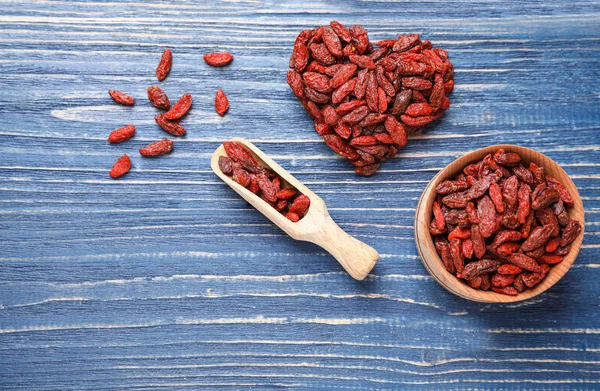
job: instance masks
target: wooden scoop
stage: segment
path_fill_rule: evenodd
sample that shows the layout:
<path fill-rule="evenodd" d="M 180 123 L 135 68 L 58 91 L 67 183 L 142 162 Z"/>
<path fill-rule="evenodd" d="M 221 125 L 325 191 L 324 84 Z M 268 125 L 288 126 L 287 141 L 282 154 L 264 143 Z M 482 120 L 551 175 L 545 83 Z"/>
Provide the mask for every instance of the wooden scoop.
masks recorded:
<path fill-rule="evenodd" d="M 333 255 L 336 259 L 352 277 L 358 280 L 364 279 L 373 268 L 378 259 L 378 254 L 375 249 L 349 235 L 336 224 L 330 216 L 324 201 L 295 178 L 250 142 L 241 138 L 236 138 L 229 140 L 243 144 L 254 156 L 259 163 L 277 173 L 282 178 L 282 187 L 292 187 L 310 198 L 311 203 L 308 211 L 304 217 L 297 222 L 292 222 L 262 199 L 239 184 L 220 170 L 218 162 L 220 156 L 226 156 L 223 145 L 219 146 L 212 155 L 211 166 L 214 172 L 218 176 L 249 203 L 294 239 L 311 242 L 318 245 Z"/>

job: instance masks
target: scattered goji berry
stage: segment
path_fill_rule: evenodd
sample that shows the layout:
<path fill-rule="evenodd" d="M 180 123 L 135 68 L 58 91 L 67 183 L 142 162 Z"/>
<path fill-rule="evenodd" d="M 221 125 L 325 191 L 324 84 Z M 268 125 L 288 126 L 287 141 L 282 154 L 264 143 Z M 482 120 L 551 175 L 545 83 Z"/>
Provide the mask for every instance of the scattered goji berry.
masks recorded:
<path fill-rule="evenodd" d="M 150 144 L 143 148 L 139 150 L 139 153 L 144 156 L 149 157 L 159 156 L 171 152 L 173 145 L 173 141 L 166 138 L 163 139 Z"/>
<path fill-rule="evenodd" d="M 108 138 L 108 143 L 120 143 L 130 139 L 134 134 L 137 128 L 133 125 L 127 125 L 111 132 Z"/>
<path fill-rule="evenodd" d="M 172 65 L 172 51 L 169 49 L 165 49 L 161 57 L 161 59 L 156 69 L 156 76 L 159 81 L 163 81 L 167 76 L 171 69 Z"/>
<path fill-rule="evenodd" d="M 127 105 L 129 106 L 134 105 L 134 98 L 122 92 L 114 90 L 108 90 L 108 92 L 111 98 L 116 102 L 123 105 Z"/>
<path fill-rule="evenodd" d="M 131 168 L 131 160 L 126 154 L 117 159 L 117 160 L 108 174 L 112 177 L 111 178 L 115 179 L 119 178 L 128 173 Z"/>
<path fill-rule="evenodd" d="M 160 87 L 156 86 L 151 86 L 147 89 L 149 101 L 156 107 L 163 110 L 169 110 L 171 106 L 170 102 L 167 95 Z"/>
<path fill-rule="evenodd" d="M 176 120 L 184 116 L 189 110 L 192 104 L 192 96 L 188 93 L 186 93 L 172 106 L 170 110 L 165 113 L 164 116 L 166 119 L 171 121 Z"/>
<path fill-rule="evenodd" d="M 185 128 L 184 128 L 175 121 L 170 121 L 166 119 L 164 114 L 157 114 L 154 118 L 156 123 L 164 130 L 168 133 L 175 136 L 183 136 L 187 133 Z"/>
<path fill-rule="evenodd" d="M 215 103 L 215 109 L 220 116 L 224 116 L 224 114 L 228 111 L 229 107 L 229 101 L 222 89 L 218 89 L 216 93 L 215 98 L 214 105 Z"/>
<path fill-rule="evenodd" d="M 228 52 L 212 52 L 204 55 L 203 58 L 206 63 L 211 66 L 216 67 L 222 67 L 227 65 L 233 60 L 233 56 Z"/>

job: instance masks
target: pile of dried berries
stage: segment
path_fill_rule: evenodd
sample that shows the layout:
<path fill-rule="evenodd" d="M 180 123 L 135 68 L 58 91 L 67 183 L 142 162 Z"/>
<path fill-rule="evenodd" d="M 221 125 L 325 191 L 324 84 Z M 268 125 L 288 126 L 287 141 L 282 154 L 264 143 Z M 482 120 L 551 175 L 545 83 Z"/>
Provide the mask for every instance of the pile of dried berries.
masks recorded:
<path fill-rule="evenodd" d="M 310 199 L 305 195 L 290 187 L 283 187 L 285 184 L 281 178 L 273 171 L 264 167 L 258 163 L 250 151 L 241 144 L 237 142 L 224 142 L 223 145 L 227 156 L 220 156 L 218 162 L 220 170 L 226 175 L 232 175 L 232 179 L 253 193 L 259 196 L 291 221 L 296 222 L 303 218 L 307 211 L 310 205 Z"/>
<path fill-rule="evenodd" d="M 455 179 L 443 181 L 436 188 L 438 196 L 433 205 L 433 218 L 429 229 L 434 238 L 435 245 L 446 269 L 451 273 L 465 280 L 472 288 L 493 291 L 509 295 L 515 295 L 538 284 L 548 273 L 551 265 L 559 263 L 570 250 L 570 245 L 582 230 L 580 222 L 571 220 L 565 208 L 574 204 L 573 199 L 564 185 L 554 178 L 544 174 L 544 168 L 532 163 L 526 168 L 521 163 L 521 157 L 516 153 L 509 153 L 500 148 L 494 155 L 489 154 L 479 163 L 468 165 Z"/>
<path fill-rule="evenodd" d="M 287 81 L 293 92 L 313 119 L 315 130 L 323 136 L 328 146 L 353 164 L 358 175 L 371 176 L 379 167 L 380 163 L 395 156 L 398 150 L 407 144 L 407 135 L 420 133 L 425 125 L 441 117 L 450 104 L 447 96 L 453 89 L 454 70 L 444 49 L 433 48 L 430 41 L 421 41 L 418 34 L 402 35 L 397 39 L 374 42 L 379 48 L 375 50 L 364 27 L 357 25 L 347 28 L 335 20 L 330 25 L 302 31 L 296 39 L 290 60 Z"/>
<path fill-rule="evenodd" d="M 159 86 L 150 86 L 147 90 L 149 101 L 157 108 L 167 112 L 158 114 L 154 118 L 156 123 L 165 131 L 174 136 L 183 136 L 188 132 L 178 122 L 190 110 L 192 103 L 192 96 L 186 93 L 172 106 L 166 93 Z M 140 155 L 147 157 L 161 156 L 172 151 L 173 141 L 165 138 L 155 142 L 139 150 Z M 156 70 L 156 76 L 159 81 L 164 81 L 172 68 L 172 53 L 171 49 L 165 49 Z M 127 125 L 113 131 L 108 138 L 109 143 L 121 143 L 134 136 L 136 129 L 135 125 Z M 204 55 L 204 59 L 209 65 L 220 67 L 227 65 L 232 61 L 233 57 L 230 53 L 224 52 L 218 53 L 214 52 Z M 114 180 L 126 174 L 131 168 L 131 160 L 126 154 L 117 160 L 109 174 Z M 223 90 L 219 89 L 216 93 L 215 102 L 215 109 L 222 117 L 229 108 L 229 102 Z M 132 97 L 120 91 L 108 90 L 110 97 L 117 103 L 129 106 L 133 106 L 136 100 Z"/>

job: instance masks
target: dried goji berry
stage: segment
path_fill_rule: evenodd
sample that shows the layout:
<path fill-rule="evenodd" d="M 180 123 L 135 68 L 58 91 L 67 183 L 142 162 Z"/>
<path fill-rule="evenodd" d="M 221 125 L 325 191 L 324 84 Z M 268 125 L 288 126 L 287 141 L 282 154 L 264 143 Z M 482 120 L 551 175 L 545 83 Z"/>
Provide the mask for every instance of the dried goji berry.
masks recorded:
<path fill-rule="evenodd" d="M 203 58 L 206 63 L 211 66 L 216 67 L 222 67 L 227 65 L 233 60 L 233 56 L 228 52 L 212 52 L 204 55 Z"/>
<path fill-rule="evenodd" d="M 214 103 L 216 112 L 221 116 L 225 116 L 223 115 L 228 111 L 229 107 L 229 101 L 222 89 L 218 89 L 216 93 Z"/>
<path fill-rule="evenodd" d="M 581 224 L 575 220 L 571 220 L 567 226 L 564 229 L 560 243 L 560 247 L 564 247 L 572 243 L 579 234 L 581 230 Z"/>
<path fill-rule="evenodd" d="M 134 105 L 134 98 L 122 92 L 114 90 L 108 90 L 108 92 L 111 98 L 116 102 L 123 105 L 127 105 L 129 106 Z"/>
<path fill-rule="evenodd" d="M 289 212 L 285 214 L 285 217 L 289 219 L 290 221 L 295 222 L 299 221 L 300 217 L 295 213 L 291 212 Z"/>
<path fill-rule="evenodd" d="M 173 141 L 166 138 L 163 139 L 150 144 L 143 148 L 139 150 L 139 153 L 144 156 L 149 157 L 159 156 L 171 152 L 173 145 Z"/>
<path fill-rule="evenodd" d="M 510 286 L 502 287 L 498 287 L 492 286 L 491 288 L 494 292 L 512 296 L 514 296 L 518 294 L 518 292 L 514 287 Z"/>
<path fill-rule="evenodd" d="M 500 186 L 496 183 L 492 183 L 489 188 L 489 194 L 492 201 L 498 213 L 503 213 L 505 208 L 504 209 L 504 204 L 503 200 L 502 193 Z"/>
<path fill-rule="evenodd" d="M 156 107 L 163 110 L 169 110 L 170 106 L 170 102 L 166 94 L 160 87 L 156 86 L 152 86 L 147 89 L 149 101 Z"/>
<path fill-rule="evenodd" d="M 161 59 L 156 69 L 156 76 L 159 81 L 163 81 L 167 76 L 171 69 L 172 65 L 172 51 L 169 49 L 165 49 L 161 57 Z"/>
<path fill-rule="evenodd" d="M 109 174 L 113 179 L 119 178 L 129 172 L 131 168 L 131 161 L 127 154 L 125 154 L 117 160 L 113 166 Z"/>
<path fill-rule="evenodd" d="M 299 216 L 303 216 L 307 211 L 310 205 L 310 198 L 303 194 L 299 194 L 294 200 L 291 204 L 288 211 L 291 213 L 295 213 Z"/>
<path fill-rule="evenodd" d="M 550 265 L 556 264 L 562 262 L 563 258 L 562 256 L 558 255 L 548 254 L 544 254 L 538 258 L 538 262 Z"/>
<path fill-rule="evenodd" d="M 347 43 L 351 42 L 352 38 L 349 31 L 348 30 L 345 26 L 338 22 L 334 20 L 330 22 L 330 26 L 340 39 Z"/>
<path fill-rule="evenodd" d="M 276 197 L 279 199 L 283 199 L 285 200 L 289 199 L 293 197 L 297 194 L 297 191 L 294 189 L 288 188 L 286 188 L 281 190 L 276 193 Z"/>
<path fill-rule="evenodd" d="M 574 204 L 573 198 L 569 193 L 566 187 L 556 179 L 550 176 L 545 177 L 548 187 L 557 191 L 560 197 L 564 204 L 571 206 Z"/>
<path fill-rule="evenodd" d="M 501 274 L 510 275 L 515 275 L 520 274 L 523 270 L 519 267 L 515 265 L 508 263 L 503 265 L 502 265 L 498 268 L 497 273 Z"/>
<path fill-rule="evenodd" d="M 135 134 L 136 128 L 134 125 L 127 125 L 115 130 L 110 134 L 108 138 L 108 142 L 113 143 L 120 143 L 129 139 Z"/>
<path fill-rule="evenodd" d="M 154 118 L 156 123 L 164 130 L 168 133 L 175 136 L 184 136 L 186 133 L 186 129 L 174 121 L 170 121 L 165 118 L 164 114 L 157 114 Z"/>
<path fill-rule="evenodd" d="M 188 93 L 186 93 L 175 103 L 169 111 L 164 114 L 165 118 L 170 121 L 178 119 L 182 117 L 187 113 L 190 108 L 192 104 L 192 96 Z"/>
<path fill-rule="evenodd" d="M 218 162 L 219 167 L 222 172 L 226 175 L 228 175 L 232 174 L 233 166 L 233 162 L 229 157 L 225 156 L 220 156 Z"/>
<path fill-rule="evenodd" d="M 516 276 L 508 274 L 503 274 L 497 273 L 492 276 L 491 281 L 492 286 L 497 287 L 506 287 L 514 283 Z"/>
<path fill-rule="evenodd" d="M 358 67 L 354 64 L 345 64 L 340 66 L 330 81 L 330 87 L 334 89 L 338 88 L 352 78 Z"/>

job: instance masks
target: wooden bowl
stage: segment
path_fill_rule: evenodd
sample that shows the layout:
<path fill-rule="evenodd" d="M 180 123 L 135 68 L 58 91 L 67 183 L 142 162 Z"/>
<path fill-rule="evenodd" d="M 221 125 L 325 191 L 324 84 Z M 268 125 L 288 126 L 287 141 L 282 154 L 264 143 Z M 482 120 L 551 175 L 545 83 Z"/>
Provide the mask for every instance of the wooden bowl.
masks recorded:
<path fill-rule="evenodd" d="M 417 206 L 415 220 L 415 236 L 416 246 L 424 265 L 434 279 L 447 290 L 463 298 L 474 301 L 490 303 L 505 303 L 525 300 L 534 297 L 550 288 L 563 277 L 575 261 L 583 241 L 585 225 L 583 204 L 576 186 L 563 169 L 555 162 L 543 154 L 528 148 L 514 145 L 495 145 L 468 153 L 453 162 L 441 171 L 433 178 L 424 191 Z M 436 196 L 435 188 L 442 181 L 453 178 L 460 173 L 465 166 L 482 160 L 487 154 L 496 152 L 501 147 L 507 152 L 515 152 L 520 155 L 524 166 L 528 167 L 529 163 L 533 162 L 545 169 L 545 174 L 555 177 L 566 187 L 574 200 L 574 206 L 566 208 L 571 219 L 579 220 L 582 226 L 581 232 L 571 245 L 571 251 L 566 255 L 561 263 L 552 266 L 547 276 L 535 288 L 529 288 L 515 296 L 511 296 L 472 288 L 462 280 L 457 278 L 446 270 L 435 248 L 429 228 L 432 218 L 432 206 Z"/>

